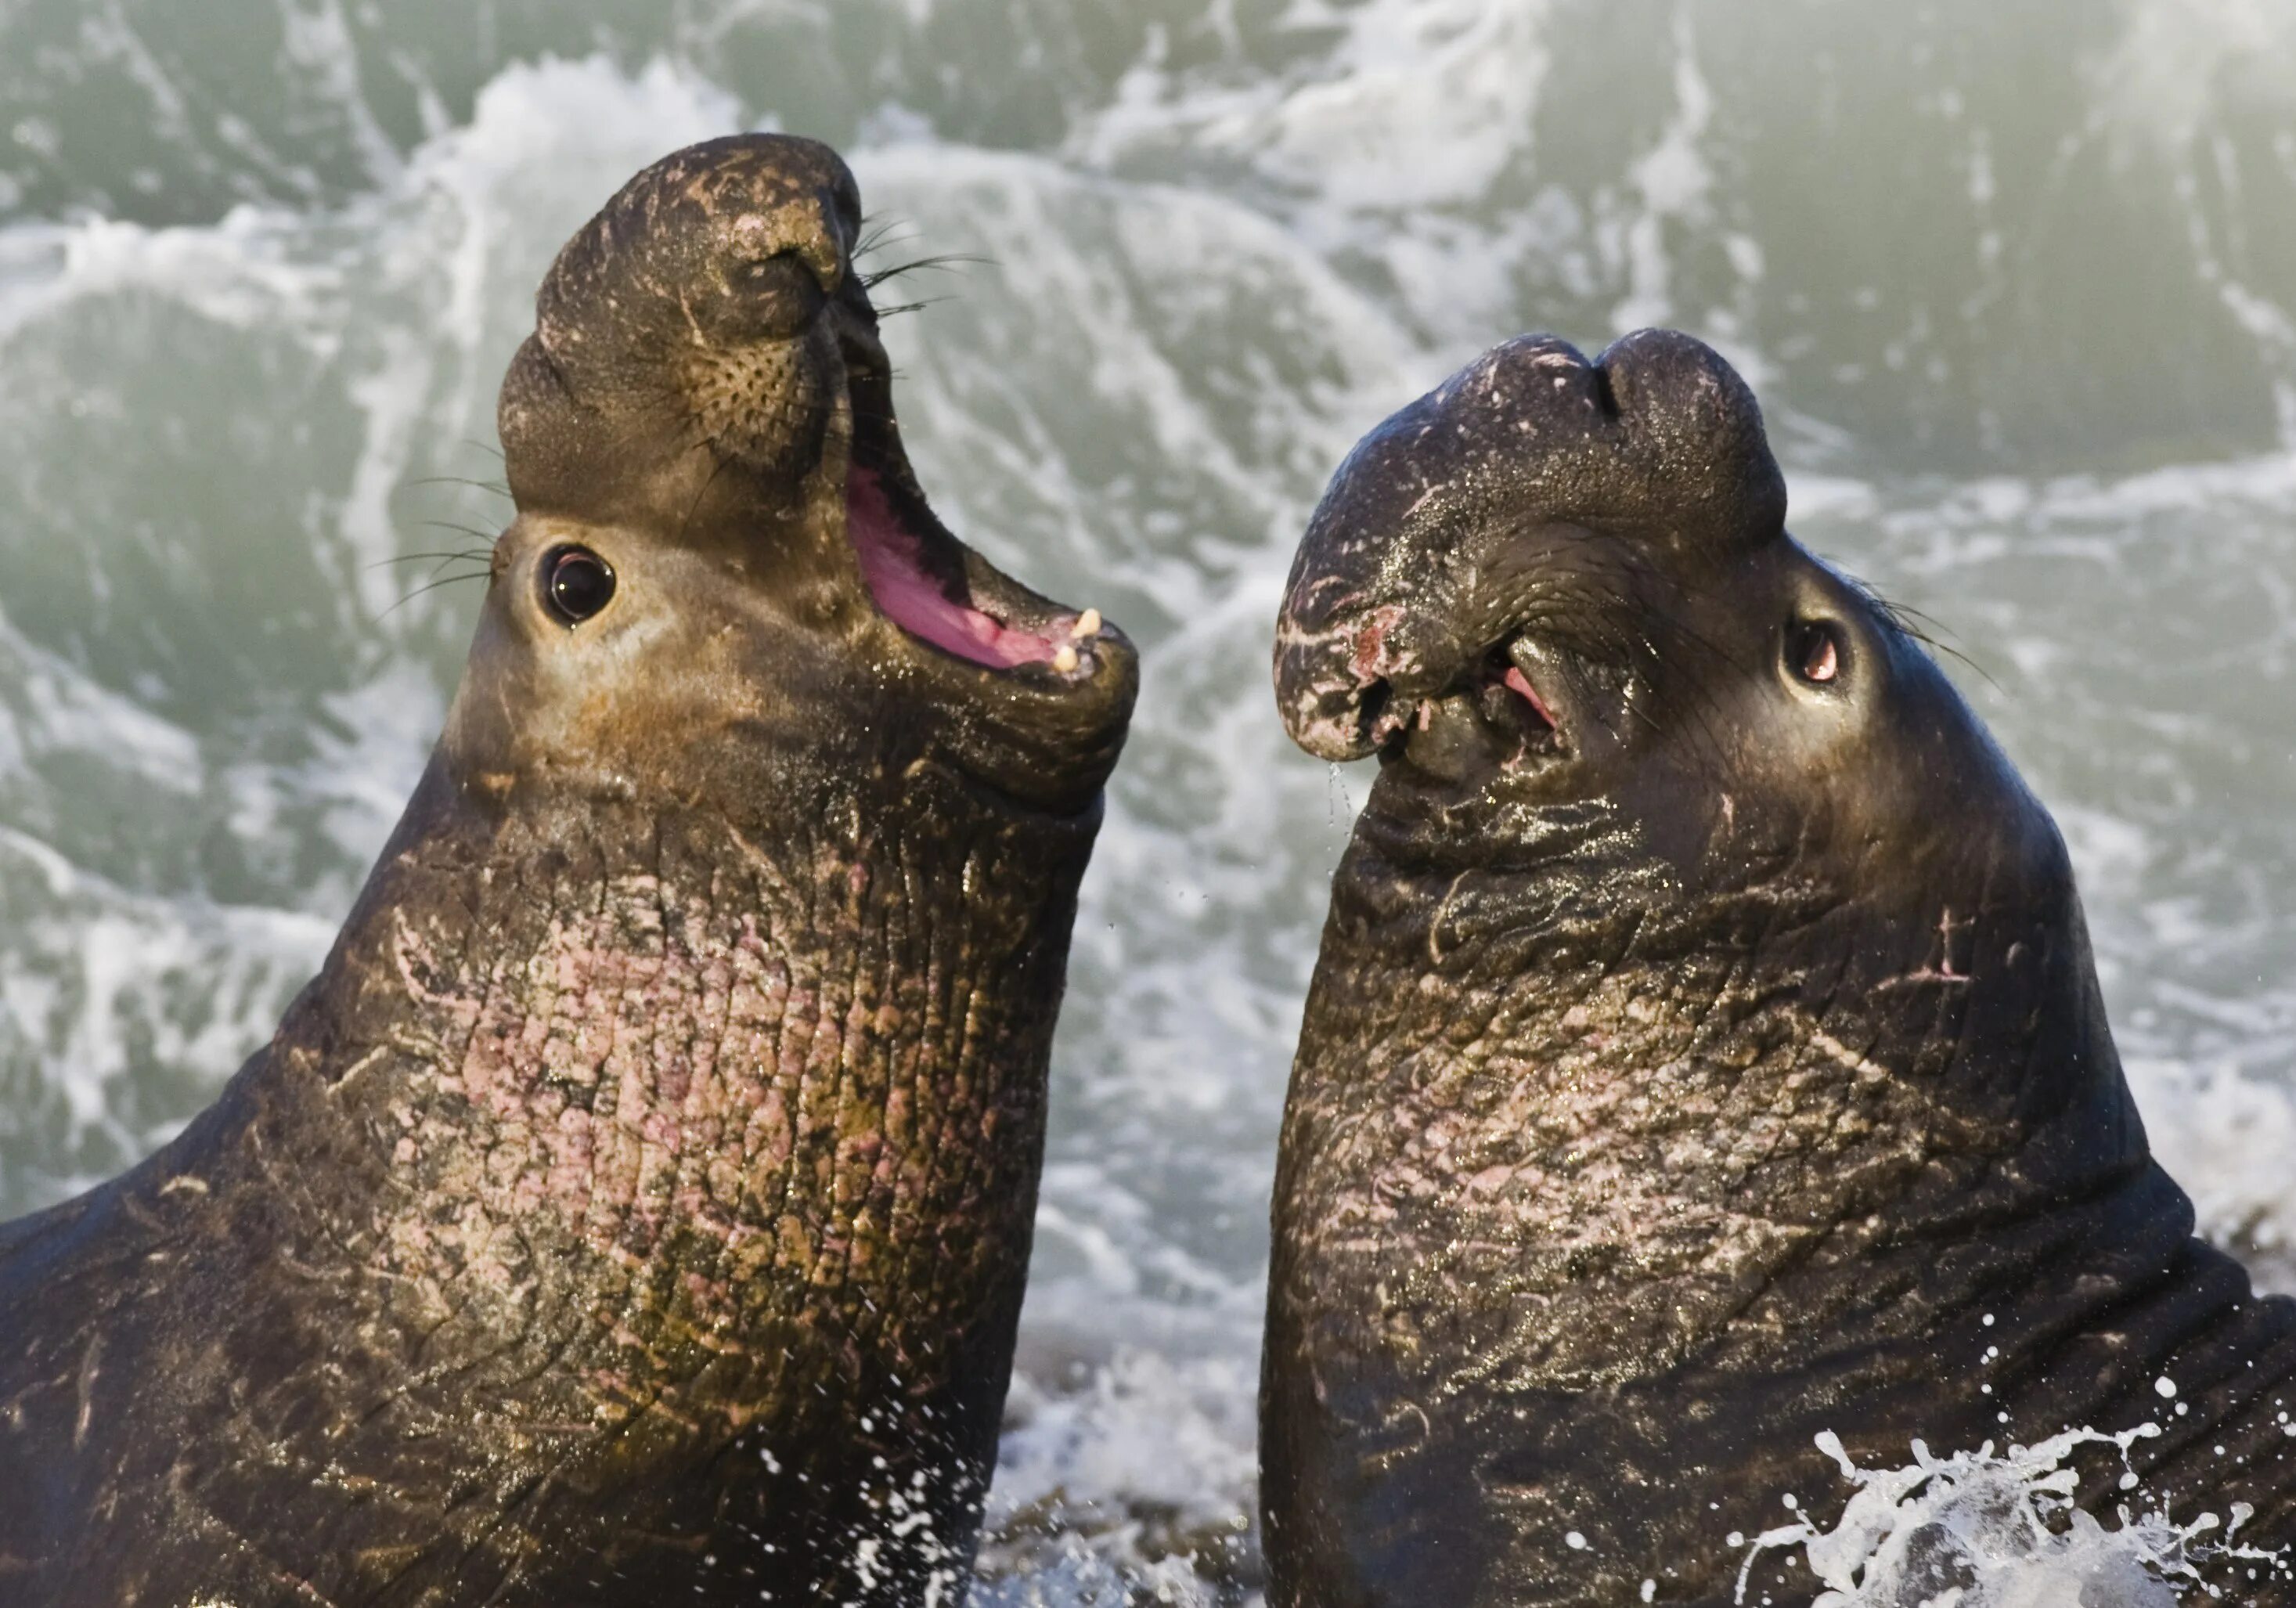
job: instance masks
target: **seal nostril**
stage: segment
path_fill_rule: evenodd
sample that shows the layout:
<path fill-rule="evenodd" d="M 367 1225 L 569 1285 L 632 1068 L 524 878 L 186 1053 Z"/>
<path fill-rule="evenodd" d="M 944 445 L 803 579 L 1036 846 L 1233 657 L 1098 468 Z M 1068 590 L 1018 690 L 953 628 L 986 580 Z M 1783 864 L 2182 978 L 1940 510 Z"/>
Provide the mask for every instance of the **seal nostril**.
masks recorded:
<path fill-rule="evenodd" d="M 543 578 L 543 601 L 546 610 L 570 629 L 599 613 L 611 600 L 616 588 L 616 578 L 611 565 L 594 553 L 580 546 L 568 545 L 552 548 L 544 556 L 540 572 Z"/>
<path fill-rule="evenodd" d="M 793 251 L 784 251 L 737 265 L 730 276 L 733 290 L 769 335 L 783 339 L 793 338 L 810 324 L 826 304 L 829 293 L 815 267 Z"/>
<path fill-rule="evenodd" d="M 1595 400 L 1605 419 L 1615 422 L 1621 416 L 1621 406 L 1613 387 L 1611 373 L 1606 366 L 1597 365 L 1591 372 Z"/>
<path fill-rule="evenodd" d="M 1382 720 L 1391 701 L 1392 690 L 1389 683 L 1382 679 L 1363 689 L 1359 695 L 1357 707 L 1358 741 L 1365 751 L 1377 748 L 1390 734 L 1383 728 Z"/>

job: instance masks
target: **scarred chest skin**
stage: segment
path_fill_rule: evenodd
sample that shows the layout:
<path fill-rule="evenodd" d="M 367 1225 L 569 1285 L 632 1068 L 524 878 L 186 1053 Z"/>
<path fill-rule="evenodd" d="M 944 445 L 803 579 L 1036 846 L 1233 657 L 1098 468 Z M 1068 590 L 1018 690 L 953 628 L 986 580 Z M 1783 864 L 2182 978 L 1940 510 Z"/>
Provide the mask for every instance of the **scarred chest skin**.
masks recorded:
<path fill-rule="evenodd" d="M 324 972 L 212 1112 L 105 1198 L 19 1226 L 4 1249 L 12 1263 L 70 1259 L 70 1276 L 42 1287 L 39 1336 L 5 1358 L 10 1399 L 0 1433 L 83 1451 L 23 1467 L 32 1512 L 106 1486 L 144 1492 L 73 1538 L 62 1601 L 150 1602 L 223 1542 L 241 1561 L 215 1587 L 252 1602 L 655 1601 L 666 1579 L 702 1601 L 843 1600 L 773 1593 L 793 1546 L 844 1558 L 836 1589 L 874 1602 L 954 1596 L 985 1488 L 1029 1243 L 1047 1058 L 1076 890 L 1096 820 L 1056 828 L 999 819 L 930 775 L 863 831 L 830 800 L 812 829 L 758 841 L 720 821 L 631 815 L 452 822 L 387 856 Z M 234 1514 L 283 1504 L 293 1522 L 234 1538 Z"/>
<path fill-rule="evenodd" d="M 2251 1296 L 2238 1267 L 2193 1241 L 2185 1198 L 2147 1158 L 2108 1043 L 2083 1045 L 2079 1022 L 2045 1011 L 1974 1058 L 1968 1046 L 2000 1030 L 1965 986 L 1930 967 L 1877 977 L 1858 964 L 1857 923 L 1788 885 L 1739 897 L 1693 924 L 1632 907 L 1614 882 L 1561 893 L 1501 876 L 1414 876 L 1359 841 L 1341 868 L 1287 1107 L 1276 1191 L 1262 1474 L 1280 1602 L 1308 1604 L 1636 1602 L 1728 1601 L 1744 1552 L 1726 1543 L 1781 1522 L 1780 1496 L 1835 1491 L 1839 1477 L 1813 1439 L 1830 1428 L 1870 1464 L 1900 1463 L 1916 1436 L 1936 1448 L 2035 1440 L 2072 1424 L 2116 1429 L 2161 1417 L 2153 1379 L 2172 1373 L 2191 1411 L 2136 1452 L 2146 1497 L 2260 1510 L 2248 1534 L 2288 1538 L 2296 1470 L 2277 1411 L 2296 1399 L 2296 1313 Z M 1959 968 L 1998 968 L 2027 992 L 2088 968 L 2085 947 L 2055 953 L 2045 924 L 1976 911 L 1954 937 Z M 2112 1497 L 2119 1463 L 2087 1467 L 2093 1499 Z M 2016 1112 L 1980 1092 L 2016 1083 Z"/>
<path fill-rule="evenodd" d="M 1683 337 L 1649 332 L 1620 342 L 1603 375 L 1552 340 L 1505 347 L 1374 435 L 1339 478 L 1304 546 L 1277 645 L 1279 702 L 1303 744 L 1335 759 L 1379 748 L 1382 770 L 1338 874 L 1287 1102 L 1277 1178 L 1262 1406 L 1262 1494 L 1272 1603 L 1280 1608 L 1733 1602 L 1749 1538 L 1786 1520 L 1785 1495 L 1821 1519 L 1847 1496 L 1822 1431 L 1867 1467 L 1903 1464 L 1916 1437 L 1939 1452 L 2159 1423 L 2132 1450 L 2133 1494 L 2110 1456 L 2080 1463 L 2082 1504 L 2253 1514 L 2242 1538 L 2267 1547 L 2296 1542 L 2296 1303 L 2255 1297 L 2240 1267 L 2193 1238 L 2190 1203 L 2152 1160 L 2107 1028 L 2071 873 L 2054 826 L 1925 657 L 1866 600 L 1791 546 L 1751 399 L 1714 355 Z M 1786 618 L 1842 622 L 1832 670 L 1867 703 L 1775 685 L 1778 628 L 1733 637 L 1733 617 L 1784 595 Z M 2250 1580 L 2245 1562 L 2210 1566 L 2233 1601 L 2296 1601 L 2284 1571 Z M 1818 1584 L 1771 1557 L 1747 1600 L 1806 1604 Z M 1498 677 L 1505 668 L 1539 677 L 1536 718 Z"/>

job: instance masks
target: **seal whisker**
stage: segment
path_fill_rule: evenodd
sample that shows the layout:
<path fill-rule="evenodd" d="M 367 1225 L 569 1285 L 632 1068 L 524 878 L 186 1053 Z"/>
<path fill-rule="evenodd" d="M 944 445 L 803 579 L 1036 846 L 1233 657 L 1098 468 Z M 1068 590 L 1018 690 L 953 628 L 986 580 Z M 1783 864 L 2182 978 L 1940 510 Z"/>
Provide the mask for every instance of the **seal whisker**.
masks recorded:
<path fill-rule="evenodd" d="M 420 522 L 426 528 L 451 531 L 470 536 L 485 545 L 485 550 L 490 552 L 497 538 L 497 534 L 455 521 L 447 521 L 427 520 Z"/>
<path fill-rule="evenodd" d="M 492 550 L 458 550 L 447 552 L 429 552 L 411 553 L 379 561 L 365 567 L 370 571 L 410 563 L 436 561 L 430 573 L 434 578 L 449 564 L 459 562 L 482 565 L 491 573 Z"/>
<path fill-rule="evenodd" d="M 496 482 L 482 481 L 466 477 L 449 475 L 436 475 L 418 478 L 406 483 L 411 485 L 422 486 L 451 484 L 474 488 L 510 500 L 512 496 L 507 486 Z"/>
<path fill-rule="evenodd" d="M 492 573 L 492 552 L 485 552 L 443 554 L 430 573 L 434 578 L 439 577 L 449 564 L 458 562 L 474 563 L 488 575 Z"/>
<path fill-rule="evenodd" d="M 399 598 L 375 618 L 378 624 L 398 609 L 431 591 L 463 582 L 488 580 L 490 576 L 490 571 L 480 570 L 470 573 L 437 577 L 423 583 Z"/>
<path fill-rule="evenodd" d="M 681 537 L 689 527 L 703 500 L 726 466 L 727 459 L 722 451 L 718 450 L 718 442 L 714 437 L 706 437 L 698 444 L 712 449 L 713 458 L 712 467 L 695 494 L 677 528 Z"/>
<path fill-rule="evenodd" d="M 961 253 L 946 253 L 922 258 L 865 275 L 862 282 L 865 289 L 872 290 L 897 277 L 919 272 L 934 270 L 953 271 L 962 267 L 975 266 L 997 267 L 993 258 L 979 255 Z"/>
<path fill-rule="evenodd" d="M 1943 639 L 1939 633 L 1945 630 L 1941 624 L 1922 611 L 1890 598 L 1871 583 L 1851 577 L 1851 582 L 1897 629 L 1933 652 L 1942 654 L 1957 660 L 1998 692 L 2005 690 L 1987 669 L 1954 643 Z M 1935 626 L 1936 632 L 1926 628 Z"/>
<path fill-rule="evenodd" d="M 882 320 L 920 312 L 933 306 L 957 299 L 953 296 L 939 296 L 890 306 L 878 309 L 878 317 Z"/>
<path fill-rule="evenodd" d="M 873 214 L 863 219 L 863 233 L 849 254 L 855 262 L 889 245 L 905 243 L 905 239 L 895 239 L 896 232 L 909 227 L 908 220 L 896 217 L 881 218 Z"/>
<path fill-rule="evenodd" d="M 484 560 L 490 556 L 488 550 L 463 549 L 452 551 L 425 551 L 411 552 L 375 562 L 365 567 L 370 570 L 413 562 L 445 559 Z"/>

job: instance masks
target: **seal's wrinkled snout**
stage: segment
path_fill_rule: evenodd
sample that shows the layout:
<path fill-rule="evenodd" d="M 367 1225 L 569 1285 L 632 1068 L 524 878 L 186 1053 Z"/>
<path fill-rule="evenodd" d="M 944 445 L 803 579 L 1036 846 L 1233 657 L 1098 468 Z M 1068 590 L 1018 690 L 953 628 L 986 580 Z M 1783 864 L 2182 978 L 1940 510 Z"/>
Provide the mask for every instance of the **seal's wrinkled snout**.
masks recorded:
<path fill-rule="evenodd" d="M 1295 562 L 1278 626 L 1275 673 L 1280 709 L 1292 737 L 1312 753 L 1332 761 L 1359 758 L 1414 726 L 1426 727 L 1442 700 L 1456 698 L 1525 730 L 1536 748 L 1567 751 L 1573 677 L 1552 674 L 1544 659 L 1615 660 L 1629 647 L 1636 591 L 1661 570 L 1678 577 L 1728 560 L 1781 534 L 1786 497 L 1752 394 L 1718 354 L 1685 334 L 1652 329 L 1622 337 L 1592 363 L 1554 336 L 1526 336 L 1497 348 L 1374 430 L 1344 463 L 1315 514 Z"/>
<path fill-rule="evenodd" d="M 562 250 L 537 294 L 537 325 L 506 377 L 498 415 L 512 488 L 521 506 L 596 514 L 653 488 L 665 504 L 689 494 L 695 450 L 767 480 L 800 472 L 818 457 L 846 391 L 849 349 L 877 353 L 873 316 L 851 267 L 861 224 L 858 188 L 840 157 L 816 142 L 770 135 L 713 140 L 675 153 L 634 177 Z"/>

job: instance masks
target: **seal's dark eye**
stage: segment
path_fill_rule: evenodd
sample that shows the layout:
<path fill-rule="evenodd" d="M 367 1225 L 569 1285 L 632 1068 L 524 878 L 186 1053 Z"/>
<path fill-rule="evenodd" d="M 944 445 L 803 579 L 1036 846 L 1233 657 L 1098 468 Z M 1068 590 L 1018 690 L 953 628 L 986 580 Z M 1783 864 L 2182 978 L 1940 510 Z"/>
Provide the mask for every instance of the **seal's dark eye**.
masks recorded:
<path fill-rule="evenodd" d="M 1836 628 L 1828 623 L 1805 622 L 1790 627 L 1787 642 L 1787 660 L 1794 674 L 1808 684 L 1824 685 L 1835 682 L 1840 676 L 1842 657 Z"/>
<path fill-rule="evenodd" d="M 613 570 L 602 557 L 584 547 L 570 545 L 555 547 L 545 554 L 541 567 L 544 606 L 569 629 L 594 616 L 604 608 L 614 594 L 616 584 Z"/>

